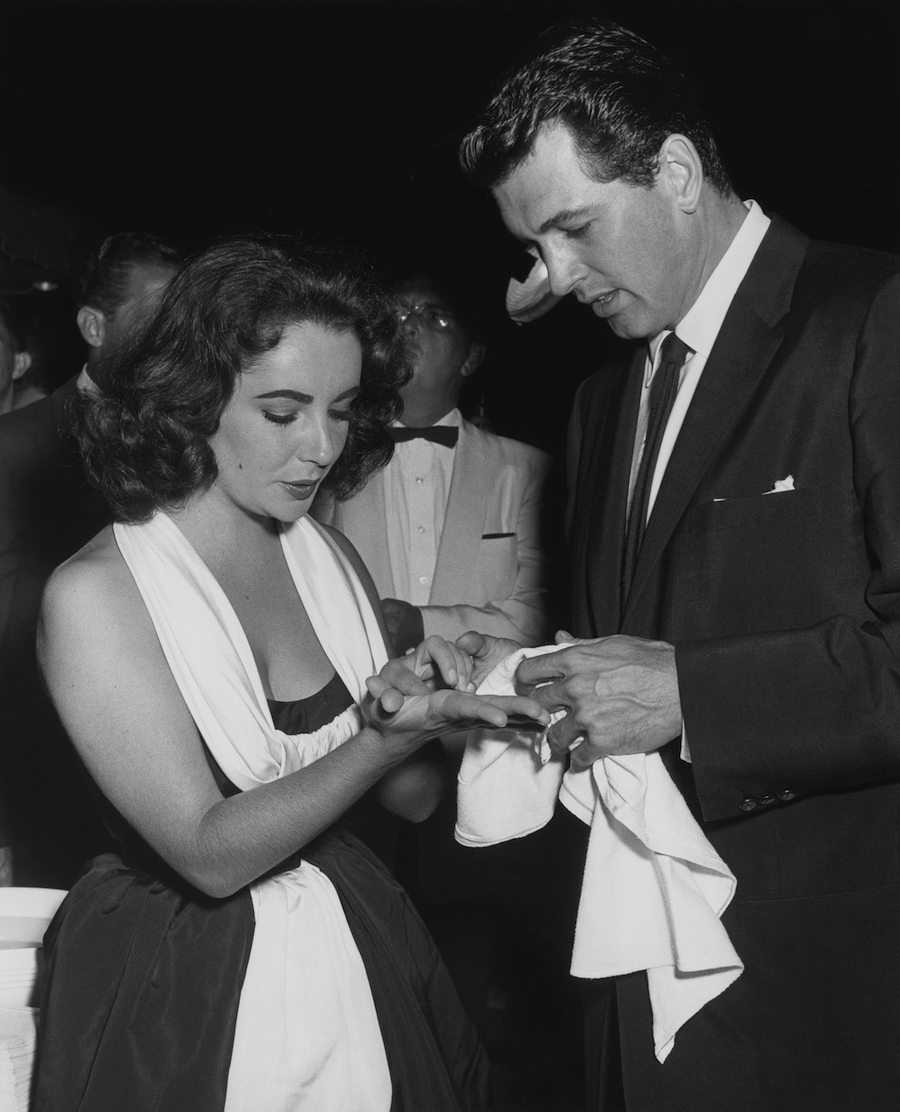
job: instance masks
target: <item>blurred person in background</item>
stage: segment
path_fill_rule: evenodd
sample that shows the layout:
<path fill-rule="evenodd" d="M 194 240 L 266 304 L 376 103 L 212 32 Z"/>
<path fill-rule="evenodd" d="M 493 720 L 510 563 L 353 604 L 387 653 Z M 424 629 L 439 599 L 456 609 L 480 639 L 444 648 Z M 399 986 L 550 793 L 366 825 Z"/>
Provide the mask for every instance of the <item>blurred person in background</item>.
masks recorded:
<path fill-rule="evenodd" d="M 32 369 L 32 355 L 28 350 L 22 331 L 12 307 L 5 301 L 0 300 L 0 416 L 21 408 L 46 397 L 46 392 L 31 379 L 29 373 Z"/>
<path fill-rule="evenodd" d="M 95 389 L 94 377 L 100 364 L 130 329 L 139 326 L 155 307 L 162 289 L 175 273 L 180 256 L 172 244 L 154 235 L 126 232 L 109 236 L 87 262 L 77 289 L 77 325 L 87 347 L 84 367 L 48 397 L 0 417 L 0 789 L 17 884 L 68 888 L 89 853 L 107 844 L 64 734 L 40 680 L 35 657 L 35 638 L 41 592 L 51 571 L 80 548 L 109 521 L 109 512 L 101 497 L 87 484 L 72 431 L 71 401 L 81 389 Z"/>
<path fill-rule="evenodd" d="M 402 654 L 433 633 L 453 641 L 471 629 L 532 646 L 545 642 L 556 629 L 549 588 L 551 556 L 560 543 L 549 531 L 547 491 L 552 459 L 545 451 L 476 426 L 460 412 L 461 399 L 489 356 L 482 339 L 484 315 L 464 276 L 444 259 L 412 265 L 394 284 L 414 372 L 401 391 L 403 410 L 391 431 L 396 444 L 393 458 L 357 495 L 341 503 L 322 497 L 312 509 L 315 516 L 341 530 L 358 549 L 375 582 L 395 649 Z M 422 823 L 400 827 L 397 874 L 414 895 L 469 1010 L 487 1037 L 495 1023 L 488 1001 L 506 1011 L 501 1020 L 527 1027 L 526 1008 L 533 1004 L 554 1030 L 542 1047 L 545 1062 L 553 1060 L 555 1035 L 564 1027 L 558 1015 L 560 985 L 567 988 L 565 963 L 551 973 L 543 928 L 550 880 L 539 864 L 542 848 L 554 842 L 555 828 L 533 838 L 523 852 L 520 843 L 473 850 L 455 842 L 456 796 L 448 791 L 433 814 Z M 451 783 L 455 781 L 467 734 L 458 732 L 442 737 Z M 532 1046 L 528 1030 L 516 1037 L 516 1052 Z M 533 1061 L 518 1064 L 533 1082 Z"/>

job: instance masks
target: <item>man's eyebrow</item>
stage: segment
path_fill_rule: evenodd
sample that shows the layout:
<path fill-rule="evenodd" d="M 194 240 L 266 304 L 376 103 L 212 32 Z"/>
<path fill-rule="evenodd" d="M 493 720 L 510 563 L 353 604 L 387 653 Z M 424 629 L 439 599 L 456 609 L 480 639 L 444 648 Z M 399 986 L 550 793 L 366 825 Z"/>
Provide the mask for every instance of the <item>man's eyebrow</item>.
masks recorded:
<path fill-rule="evenodd" d="M 575 221 L 580 220 L 593 213 L 593 206 L 584 206 L 584 207 L 572 210 L 561 210 L 544 222 L 539 229 L 539 234 L 544 234 L 552 228 Z"/>

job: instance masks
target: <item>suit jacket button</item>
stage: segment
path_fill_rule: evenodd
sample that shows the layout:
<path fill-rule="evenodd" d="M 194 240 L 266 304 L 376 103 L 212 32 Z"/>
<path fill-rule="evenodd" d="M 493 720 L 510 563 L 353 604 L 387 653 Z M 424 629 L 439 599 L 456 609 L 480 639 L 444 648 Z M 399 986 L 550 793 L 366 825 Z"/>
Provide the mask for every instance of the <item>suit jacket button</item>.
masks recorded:
<path fill-rule="evenodd" d="M 778 799 L 784 802 L 788 802 L 794 799 L 796 794 L 793 790 L 784 790 L 778 794 Z"/>
<path fill-rule="evenodd" d="M 772 795 L 766 795 L 759 800 L 759 804 L 762 806 L 768 806 L 772 804 L 776 801 L 776 797 Z"/>
<path fill-rule="evenodd" d="M 751 798 L 747 798 L 740 803 L 739 808 L 742 812 L 749 812 L 755 809 L 757 805 L 757 801 Z"/>

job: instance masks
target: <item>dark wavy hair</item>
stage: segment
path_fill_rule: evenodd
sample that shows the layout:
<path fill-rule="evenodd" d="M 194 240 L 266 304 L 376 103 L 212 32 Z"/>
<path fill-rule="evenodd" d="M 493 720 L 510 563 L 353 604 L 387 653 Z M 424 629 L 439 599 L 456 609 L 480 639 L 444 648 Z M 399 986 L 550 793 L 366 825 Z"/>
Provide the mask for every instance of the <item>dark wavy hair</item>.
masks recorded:
<path fill-rule="evenodd" d="M 554 27 L 541 36 L 530 56 L 505 78 L 475 127 L 461 142 L 460 159 L 463 168 L 475 183 L 490 189 L 503 182 L 529 155 L 541 126 L 558 121 L 568 129 L 591 177 L 604 183 L 620 179 L 637 186 L 651 189 L 657 176 L 659 151 L 668 134 L 683 133 L 696 146 L 708 182 L 725 197 L 734 192 L 704 114 L 687 79 L 654 47 L 633 32 L 613 22 L 597 18 L 581 18 Z"/>
<path fill-rule="evenodd" d="M 217 465 L 208 439 L 216 432 L 239 375 L 260 355 L 276 347 L 286 326 L 308 322 L 357 336 L 363 351 L 361 389 L 353 403 L 346 445 L 322 486 L 340 500 L 351 496 L 390 458 L 394 447 L 386 428 L 402 409 L 398 391 L 411 376 L 396 300 L 355 260 L 303 247 L 290 237 L 255 235 L 225 239 L 194 255 L 168 285 L 158 309 L 143 328 L 97 366 L 98 393 L 80 394 L 76 401 L 79 437 L 89 480 L 102 492 L 118 521 L 136 522 L 148 519 L 156 510 L 180 506 L 191 494 L 209 487 L 217 477 Z"/>

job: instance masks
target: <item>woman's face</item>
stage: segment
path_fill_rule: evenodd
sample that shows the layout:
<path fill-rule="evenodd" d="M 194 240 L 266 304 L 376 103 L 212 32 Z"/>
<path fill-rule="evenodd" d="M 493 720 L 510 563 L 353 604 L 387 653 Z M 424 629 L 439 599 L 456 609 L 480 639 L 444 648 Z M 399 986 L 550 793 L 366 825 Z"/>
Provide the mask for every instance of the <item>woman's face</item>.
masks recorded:
<path fill-rule="evenodd" d="M 277 346 L 257 359 L 236 381 L 235 391 L 223 413 L 218 431 L 210 440 L 218 466 L 218 477 L 210 493 L 248 514 L 290 523 L 307 514 L 316 490 L 341 453 L 347 438 L 351 404 L 359 389 L 362 360 L 362 347 L 354 334 L 307 322 L 286 326 Z"/>

